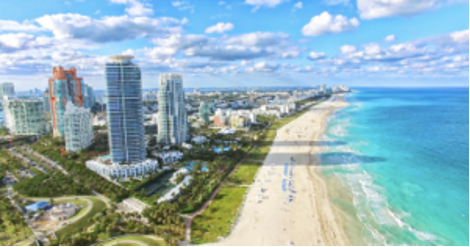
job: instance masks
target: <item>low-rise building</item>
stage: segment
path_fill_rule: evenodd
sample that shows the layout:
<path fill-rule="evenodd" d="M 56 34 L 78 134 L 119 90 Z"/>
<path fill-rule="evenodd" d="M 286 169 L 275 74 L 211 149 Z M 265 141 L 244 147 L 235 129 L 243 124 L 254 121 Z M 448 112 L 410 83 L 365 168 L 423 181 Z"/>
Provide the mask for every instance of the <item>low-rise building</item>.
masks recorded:
<path fill-rule="evenodd" d="M 86 161 L 86 167 L 91 170 L 104 177 L 109 177 L 107 178 L 116 177 L 122 177 L 126 178 L 130 176 L 136 177 L 137 176 L 155 172 L 159 166 L 157 160 L 147 159 L 145 161 L 136 163 L 126 164 L 111 163 L 109 158 L 97 158 L 99 159 Z"/>

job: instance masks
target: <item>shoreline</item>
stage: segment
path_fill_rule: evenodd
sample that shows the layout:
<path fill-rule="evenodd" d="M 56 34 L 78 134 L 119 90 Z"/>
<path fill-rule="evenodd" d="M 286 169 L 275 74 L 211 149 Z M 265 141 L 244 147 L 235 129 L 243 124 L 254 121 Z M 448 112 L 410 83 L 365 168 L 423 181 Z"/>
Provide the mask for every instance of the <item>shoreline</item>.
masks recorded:
<path fill-rule="evenodd" d="M 330 200 L 325 179 L 321 177 L 318 157 L 316 155 L 324 149 L 321 145 L 315 145 L 322 133 L 326 130 L 328 118 L 336 111 L 348 105 L 344 100 L 344 94 L 333 96 L 328 100 L 311 108 L 305 113 L 278 130 L 274 141 L 262 167 L 260 167 L 255 177 L 255 181 L 247 192 L 243 205 L 239 209 L 240 214 L 235 222 L 230 235 L 212 245 L 286 245 L 290 240 L 296 245 L 351 245 L 344 231 L 338 214 Z M 285 168 L 285 162 L 292 168 L 293 176 L 289 178 L 296 190 L 290 194 L 294 199 L 289 203 L 286 197 L 289 193 L 281 190 L 282 180 L 287 178 L 282 175 Z M 294 165 L 290 166 L 291 157 L 295 158 Z M 261 196 L 262 202 L 257 201 Z"/>

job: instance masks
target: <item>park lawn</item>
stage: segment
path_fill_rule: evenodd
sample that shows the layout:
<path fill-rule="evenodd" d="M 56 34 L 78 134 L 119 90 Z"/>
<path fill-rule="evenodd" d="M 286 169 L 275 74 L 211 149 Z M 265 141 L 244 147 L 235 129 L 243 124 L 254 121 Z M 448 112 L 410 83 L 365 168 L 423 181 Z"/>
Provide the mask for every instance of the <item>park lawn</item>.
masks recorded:
<path fill-rule="evenodd" d="M 139 241 L 145 243 L 150 246 L 165 246 L 165 242 L 162 240 L 156 240 L 149 237 L 147 237 L 144 235 L 136 235 L 132 236 L 126 236 L 118 238 L 99 244 L 101 246 L 107 246 L 111 245 L 118 246 L 122 246 L 116 243 L 122 241 L 128 240 L 132 240 Z M 131 243 L 127 244 L 124 244 L 124 246 L 130 245 Z"/>
<path fill-rule="evenodd" d="M 69 235 L 74 234 L 78 232 L 81 232 L 84 228 L 89 227 L 92 223 L 88 221 L 90 219 L 105 208 L 106 208 L 106 204 L 102 201 L 99 199 L 92 198 L 88 197 L 87 199 L 89 199 L 93 204 L 92 208 L 89 213 L 79 220 L 66 226 L 62 228 L 56 232 L 57 237 L 61 238 L 65 235 Z"/>
<path fill-rule="evenodd" d="M 245 184 L 247 185 L 252 184 L 255 175 L 262 163 L 259 163 L 251 162 L 249 163 L 242 163 L 229 179 L 229 182 L 239 184 Z"/>
<path fill-rule="evenodd" d="M 225 187 L 221 189 L 219 193 L 204 212 L 193 220 L 191 228 L 191 239 L 197 244 L 212 242 L 215 242 L 219 236 L 224 237 L 229 234 L 234 220 L 241 204 L 244 200 L 244 196 L 247 190 L 247 187 Z"/>

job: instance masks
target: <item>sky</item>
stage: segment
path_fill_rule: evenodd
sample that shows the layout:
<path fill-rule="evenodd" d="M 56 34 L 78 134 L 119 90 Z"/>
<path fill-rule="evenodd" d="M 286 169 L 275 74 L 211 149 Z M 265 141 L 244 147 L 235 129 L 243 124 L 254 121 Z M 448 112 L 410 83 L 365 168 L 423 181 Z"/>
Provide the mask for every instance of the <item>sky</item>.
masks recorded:
<path fill-rule="evenodd" d="M 225 0 L 175 0 L 171 1 L 157 0 L 16 0 L 0 2 L 0 82 L 13 82 L 17 91 L 34 88 L 45 89 L 54 66 L 75 67 L 79 77 L 95 89 L 105 89 L 104 65 L 111 55 L 122 54 L 132 55 L 141 68 L 143 88 L 157 88 L 159 73 L 183 73 L 185 87 L 314 86 L 318 84 L 379 87 L 416 87 L 469 86 L 469 2 L 460 0 Z"/>

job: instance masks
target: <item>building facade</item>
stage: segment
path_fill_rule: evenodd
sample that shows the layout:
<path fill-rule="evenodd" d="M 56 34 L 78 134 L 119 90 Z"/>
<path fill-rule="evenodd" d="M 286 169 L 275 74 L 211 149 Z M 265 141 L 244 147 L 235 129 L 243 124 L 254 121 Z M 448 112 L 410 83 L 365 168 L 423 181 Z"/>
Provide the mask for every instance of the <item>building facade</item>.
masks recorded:
<path fill-rule="evenodd" d="M 115 163 L 109 164 L 96 160 L 92 160 L 86 161 L 86 167 L 104 177 L 112 178 L 123 177 L 125 178 L 130 176 L 135 177 L 140 175 L 144 175 L 155 172 L 158 168 L 158 160 L 152 160 L 148 159 L 141 162 L 133 163 L 129 165 L 123 165 Z"/>
<path fill-rule="evenodd" d="M 83 82 L 83 78 L 77 77 L 77 72 L 75 68 L 71 68 L 67 70 L 60 66 L 58 67 L 53 67 L 52 76 L 49 80 L 49 94 L 53 132 L 54 137 L 64 137 L 64 129 L 63 116 L 65 112 L 67 102 L 71 102 L 76 106 L 90 108 L 87 104 L 88 100 L 87 90 L 88 86 Z"/>
<path fill-rule="evenodd" d="M 112 62 L 105 64 L 106 85 L 107 89 L 106 93 L 107 105 L 109 145 L 111 158 L 113 163 L 118 163 L 125 162 L 129 163 L 136 162 L 141 162 L 145 160 L 146 155 L 142 109 L 142 95 L 141 72 L 140 67 L 132 62 L 132 56 L 118 55 L 110 57 Z"/>
<path fill-rule="evenodd" d="M 45 112 L 49 112 L 51 111 L 50 98 L 50 94 L 48 89 L 46 89 L 43 94 L 44 106 Z"/>
<path fill-rule="evenodd" d="M 201 102 L 199 109 L 199 118 L 205 122 L 209 122 L 210 114 L 210 112 L 209 105 L 203 102 Z"/>
<path fill-rule="evenodd" d="M 41 135 L 47 133 L 46 122 L 44 111 L 44 104 L 43 100 L 39 98 L 25 97 L 20 98 L 15 96 L 11 96 L 5 95 L 3 98 L 3 109 L 4 113 L 5 125 L 11 134 L 16 135 Z"/>
<path fill-rule="evenodd" d="M 158 98 L 159 105 L 158 128 L 157 142 L 164 144 L 177 144 L 182 143 L 188 140 L 188 128 L 187 115 L 185 105 L 185 100 L 183 88 L 183 79 L 181 74 L 161 74 L 160 76 Z"/>
<path fill-rule="evenodd" d="M 70 102 L 68 102 L 66 108 L 67 108 L 64 114 L 64 129 L 66 150 L 69 151 L 76 152 L 89 146 L 92 144 L 94 135 L 93 132 L 92 121 L 92 117 L 89 109 L 76 107 Z"/>
<path fill-rule="evenodd" d="M 3 99 L 3 96 L 8 96 L 15 95 L 15 92 L 13 83 L 10 83 L 6 82 L 4 83 L 0 83 L 0 100 Z"/>

